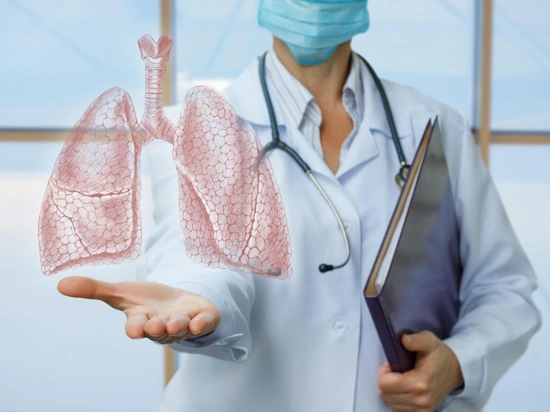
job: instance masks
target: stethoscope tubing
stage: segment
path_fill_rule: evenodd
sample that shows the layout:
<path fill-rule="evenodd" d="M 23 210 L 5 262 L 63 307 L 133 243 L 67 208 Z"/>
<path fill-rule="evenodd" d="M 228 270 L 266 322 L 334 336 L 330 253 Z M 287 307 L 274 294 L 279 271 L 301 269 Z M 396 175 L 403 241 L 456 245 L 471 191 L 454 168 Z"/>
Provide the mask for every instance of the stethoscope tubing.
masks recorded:
<path fill-rule="evenodd" d="M 401 143 L 400 142 L 392 110 L 384 87 L 380 79 L 375 71 L 368 61 L 362 56 L 358 54 L 358 57 L 363 61 L 370 73 L 372 77 L 379 92 L 385 112 L 387 120 L 390 130 L 395 148 L 399 161 L 402 166 L 407 164 Z"/>
<path fill-rule="evenodd" d="M 260 57 L 259 66 L 259 76 L 262 89 L 270 120 L 272 139 L 261 151 L 258 159 L 257 168 L 268 153 L 276 149 L 280 149 L 290 155 L 312 181 L 327 203 L 332 211 L 337 221 L 343 236 L 346 252 L 346 259 L 340 265 L 319 264 L 319 271 L 323 273 L 341 268 L 349 262 L 351 254 L 349 238 L 341 218 L 336 208 L 328 195 L 315 177 L 310 167 L 295 150 L 280 140 L 277 120 L 271 97 L 267 86 L 265 68 L 266 52 Z M 392 138 L 400 164 L 400 169 L 395 178 L 398 185 L 402 187 L 407 177 L 409 166 L 406 161 L 404 153 L 398 135 L 392 111 L 383 84 L 372 67 L 363 57 L 358 55 L 365 64 L 374 80 L 376 86 L 380 94 L 392 136 Z"/>

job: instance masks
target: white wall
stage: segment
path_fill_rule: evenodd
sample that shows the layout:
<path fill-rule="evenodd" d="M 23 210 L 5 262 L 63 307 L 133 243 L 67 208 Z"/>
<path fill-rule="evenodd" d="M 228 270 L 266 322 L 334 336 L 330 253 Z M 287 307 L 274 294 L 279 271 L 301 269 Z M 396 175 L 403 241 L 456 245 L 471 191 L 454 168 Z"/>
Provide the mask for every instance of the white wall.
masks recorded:
<path fill-rule="evenodd" d="M 82 275 L 110 281 L 135 279 L 136 262 L 124 265 L 86 268 L 47 277 L 41 273 L 38 251 L 38 215 L 50 170 L 61 146 L 57 145 L 38 148 L 38 155 L 45 154 L 48 158 L 32 163 L 26 158 L 13 159 L 23 151 L 9 145 L 0 143 L 0 411 L 7 412 L 124 412 L 143 412 L 156 410 L 162 396 L 163 380 L 162 347 L 145 340 L 133 341 L 126 337 L 124 330 L 125 317 L 101 302 L 70 299 L 59 294 L 56 289 L 57 281 L 68 275 Z M 150 188 L 148 179 L 144 177 L 142 206 L 145 237 L 151 228 Z M 22 164 L 20 171 L 2 170 L 2 166 L 9 162 Z M 37 148 L 25 150 L 31 158 Z M 36 164 L 44 164 L 43 170 L 36 170 Z"/>
<path fill-rule="evenodd" d="M 526 353 L 512 368 L 498 384 L 485 411 L 491 412 L 513 411 L 530 412 L 542 412 L 550 410 L 547 399 L 550 374 L 550 356 L 548 352 L 550 341 L 550 255 L 547 250 L 550 243 L 550 183 L 536 182 L 521 180 L 499 180 L 497 185 L 508 214 L 520 240 L 533 265 L 539 279 L 539 289 L 535 294 L 535 301 L 543 316 L 543 327 L 532 340 Z"/>

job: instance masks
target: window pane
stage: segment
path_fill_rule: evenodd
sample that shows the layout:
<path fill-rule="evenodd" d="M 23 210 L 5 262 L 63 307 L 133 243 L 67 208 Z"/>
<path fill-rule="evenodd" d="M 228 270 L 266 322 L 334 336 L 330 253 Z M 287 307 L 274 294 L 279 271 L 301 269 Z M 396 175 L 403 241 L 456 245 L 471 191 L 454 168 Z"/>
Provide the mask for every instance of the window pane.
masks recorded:
<path fill-rule="evenodd" d="M 369 60 L 382 77 L 408 85 L 463 112 L 472 120 L 473 108 L 475 11 L 474 0 L 396 0 L 392 1 L 373 1 L 368 4 L 371 15 L 371 27 L 367 33 L 359 36 L 355 39 L 354 48 Z"/>
<path fill-rule="evenodd" d="M 539 288 L 534 294 L 534 300 L 542 314 L 542 328 L 530 342 L 527 352 L 498 383 L 484 412 L 513 411 L 535 411 L 547 403 L 548 379 L 548 371 L 550 367 L 550 357 L 547 350 L 550 339 L 550 255 L 547 248 L 550 243 L 550 176 L 547 172 L 547 160 L 550 155 L 550 145 L 491 145 L 491 170 L 510 220 L 519 239 L 532 264 L 538 279 Z"/>
<path fill-rule="evenodd" d="M 199 1 L 175 0 L 175 34 L 177 47 L 176 60 L 176 74 L 177 102 L 183 101 L 187 91 L 194 86 L 200 84 L 208 84 L 221 89 L 238 76 L 250 63 L 257 56 L 264 52 L 271 44 L 271 34 L 257 24 L 258 0 L 203 0 Z"/>
<path fill-rule="evenodd" d="M 160 31 L 160 1 L 142 0 L 83 0 L 75 1 L 53 0 L 0 0 L 0 34 L 4 40 L 0 46 L 0 55 L 4 59 L 0 68 L 0 78 L 10 80 L 2 82 L 2 92 L 0 96 L 0 128 L 49 128 L 72 127 L 95 98 L 110 87 L 116 86 L 129 90 L 138 108 L 143 98 L 144 75 L 137 40 L 146 33 L 158 38 Z"/>
<path fill-rule="evenodd" d="M 550 3 L 545 0 L 496 0 L 494 7 L 494 50 L 492 112 L 492 129 L 497 130 L 520 131 L 539 131 L 550 132 L 550 26 L 547 21 L 550 14 Z"/>
<path fill-rule="evenodd" d="M 520 180 L 532 182 L 546 183 L 550 185 L 550 174 L 548 174 L 548 160 L 550 157 L 550 145 L 541 145 L 501 144 L 492 144 L 490 148 L 490 165 L 491 173 L 497 181 L 504 180 Z M 550 212 L 547 214 L 550 218 Z M 550 208 L 546 209 L 550 211 Z"/>
<path fill-rule="evenodd" d="M 472 110 L 474 8 L 472 0 L 451 0 L 443 2 L 436 0 L 395 0 L 391 2 L 370 2 L 371 28 L 367 33 L 357 36 L 354 42 L 354 48 L 370 60 L 383 77 L 407 84 L 470 115 Z M 267 49 L 271 43 L 270 33 L 257 25 L 258 0 L 205 0 L 198 2 L 180 0 L 176 3 L 177 75 L 178 101 L 182 101 L 187 90 L 194 85 L 208 83 L 221 87 L 234 79 L 257 56 Z"/>

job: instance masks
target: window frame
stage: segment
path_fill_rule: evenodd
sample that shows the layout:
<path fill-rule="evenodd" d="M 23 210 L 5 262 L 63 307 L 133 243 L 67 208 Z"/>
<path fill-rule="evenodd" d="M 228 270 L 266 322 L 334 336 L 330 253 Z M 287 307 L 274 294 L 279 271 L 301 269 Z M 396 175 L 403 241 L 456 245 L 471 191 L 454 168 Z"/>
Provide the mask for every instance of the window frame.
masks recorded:
<path fill-rule="evenodd" d="M 476 0 L 476 32 L 475 36 L 477 57 L 475 71 L 475 88 L 478 92 L 474 99 L 474 110 L 475 124 L 480 125 L 472 130 L 478 143 L 484 162 L 489 166 L 491 144 L 550 144 L 550 130 L 546 133 L 520 133 L 509 131 L 491 131 L 491 103 L 493 32 L 493 0 Z M 0 128 L 0 142 L 41 142 L 64 141 L 72 129 L 14 129 Z M 160 0 L 161 14 L 161 33 L 169 37 L 173 37 L 174 23 L 174 7 L 173 0 Z M 167 385 L 176 371 L 176 357 L 173 351 L 168 347 L 164 347 L 164 380 Z M 174 94 L 173 61 L 167 67 L 164 88 L 164 105 L 172 104 Z"/>
<path fill-rule="evenodd" d="M 474 99 L 474 124 L 479 125 L 472 130 L 480 148 L 484 161 L 489 164 L 491 144 L 550 144 L 550 132 L 522 132 L 501 130 L 495 131 L 491 130 L 492 57 L 494 36 L 493 29 L 493 19 L 494 5 L 493 0 L 476 0 L 476 47 L 475 88 L 478 92 Z M 63 141 L 72 129 L 0 128 L 0 142 L 5 141 L 38 142 Z M 173 0 L 160 0 L 161 14 L 161 33 L 172 38 L 174 25 L 174 7 Z M 164 93 L 165 105 L 173 103 L 174 90 L 173 71 L 174 60 L 167 67 Z"/>
<path fill-rule="evenodd" d="M 515 131 L 491 131 L 491 105 L 493 49 L 494 35 L 493 29 L 494 9 L 494 0 L 477 0 L 476 48 L 477 52 L 475 80 L 475 90 L 479 91 L 474 104 L 475 115 L 479 127 L 473 130 L 483 158 L 488 167 L 490 160 L 490 147 L 494 144 L 532 144 L 537 145 L 550 144 L 550 131 L 546 132 L 519 133 Z"/>

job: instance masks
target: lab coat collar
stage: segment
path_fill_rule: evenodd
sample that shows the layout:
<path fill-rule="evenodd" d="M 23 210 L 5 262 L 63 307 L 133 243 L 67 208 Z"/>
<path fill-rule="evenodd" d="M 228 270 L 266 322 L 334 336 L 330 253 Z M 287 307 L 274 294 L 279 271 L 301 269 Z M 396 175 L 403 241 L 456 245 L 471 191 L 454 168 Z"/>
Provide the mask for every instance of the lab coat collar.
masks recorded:
<path fill-rule="evenodd" d="M 240 117 L 249 123 L 266 126 L 270 126 L 269 117 L 259 78 L 259 60 L 257 57 L 232 84 L 223 92 L 235 109 Z M 377 88 L 366 66 L 362 64 L 360 69 L 363 86 L 365 111 L 363 121 L 371 131 L 379 131 L 391 138 L 391 133 Z M 401 105 L 395 93 L 395 88 L 392 82 L 383 81 L 393 112 L 399 137 L 403 138 L 412 134 L 412 120 L 410 114 L 399 110 Z M 277 113 L 279 125 L 284 126 L 286 122 L 280 109 Z"/>
<path fill-rule="evenodd" d="M 270 120 L 259 77 L 259 59 L 255 59 L 245 70 L 224 92 L 225 96 L 233 106 L 240 118 L 251 124 L 270 128 Z M 276 116 L 279 128 L 281 139 L 296 151 L 310 167 L 312 171 L 325 176 L 332 180 L 335 180 L 335 176 L 313 147 L 302 134 L 289 118 L 287 120 L 285 115 L 286 111 L 279 107 L 278 99 L 273 97 L 273 92 L 271 92 Z"/>
<path fill-rule="evenodd" d="M 380 97 L 373 79 L 365 65 L 361 65 L 361 75 L 364 97 L 364 108 L 363 121 L 357 134 L 353 140 L 348 154 L 349 158 L 343 163 L 335 176 L 322 159 L 301 134 L 299 130 L 287 123 L 284 114 L 284 110 L 279 110 L 277 99 L 273 99 L 273 103 L 277 117 L 279 129 L 286 128 L 287 143 L 300 154 L 313 171 L 326 176 L 332 180 L 342 176 L 357 166 L 378 156 L 378 148 L 372 132 L 377 131 L 383 133 L 386 137 L 391 139 L 391 133 Z M 223 93 L 234 107 L 240 118 L 251 124 L 270 127 L 270 121 L 259 78 L 259 60 L 257 57 L 244 71 Z M 400 109 L 409 105 L 399 101 L 404 98 L 402 93 L 397 97 L 397 91 L 392 82 L 383 81 L 391 105 L 399 136 L 402 139 L 412 135 L 412 127 L 416 122 L 418 116 Z"/>

